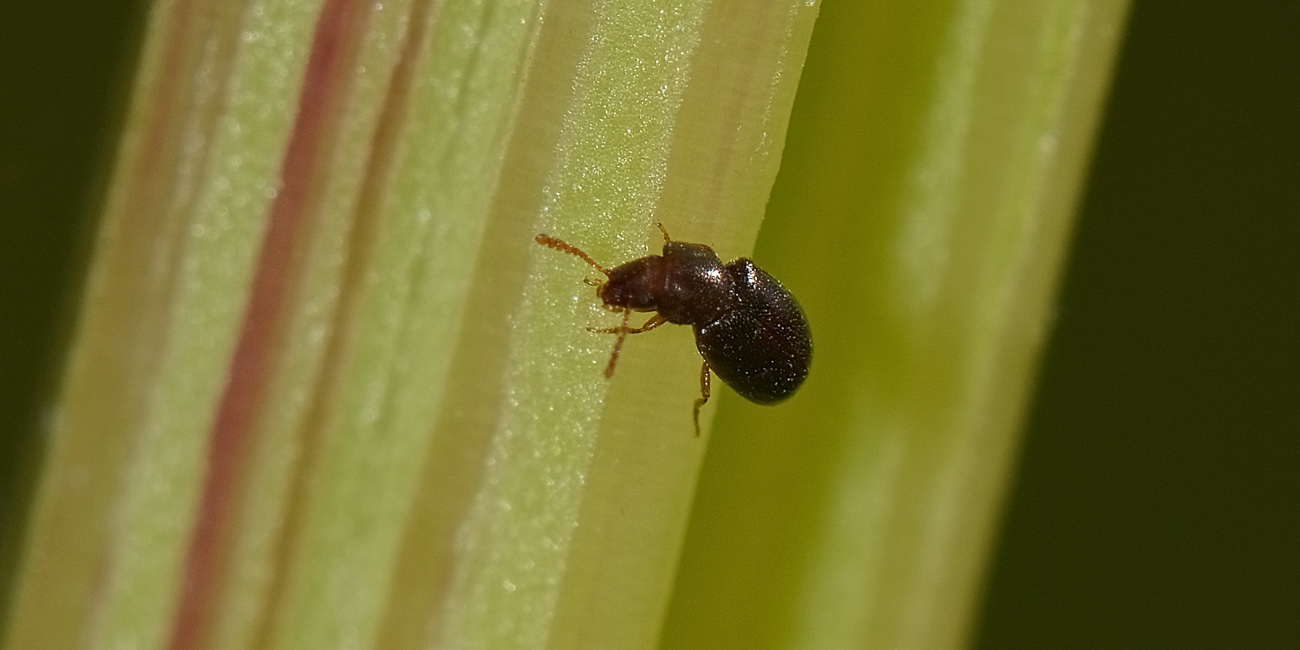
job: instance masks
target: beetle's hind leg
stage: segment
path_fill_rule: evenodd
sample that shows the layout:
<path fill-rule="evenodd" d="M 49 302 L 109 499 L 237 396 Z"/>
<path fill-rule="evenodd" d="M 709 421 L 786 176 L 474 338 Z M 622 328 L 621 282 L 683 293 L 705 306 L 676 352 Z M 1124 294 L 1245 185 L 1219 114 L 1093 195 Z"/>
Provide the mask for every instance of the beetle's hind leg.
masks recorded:
<path fill-rule="evenodd" d="M 695 401 L 694 411 L 695 436 L 700 438 L 700 428 L 699 417 L 701 408 L 706 404 L 710 396 L 710 368 L 706 360 L 702 365 L 700 380 L 701 394 L 701 398 Z"/>
<path fill-rule="evenodd" d="M 649 331 L 658 327 L 667 321 L 657 314 L 650 318 L 643 326 L 634 329 L 628 326 L 631 310 L 624 308 L 622 322 L 620 326 L 612 328 L 588 328 L 588 331 L 595 333 L 609 333 L 619 335 L 605 372 L 605 376 L 609 379 L 613 376 L 616 364 L 627 335 Z"/>

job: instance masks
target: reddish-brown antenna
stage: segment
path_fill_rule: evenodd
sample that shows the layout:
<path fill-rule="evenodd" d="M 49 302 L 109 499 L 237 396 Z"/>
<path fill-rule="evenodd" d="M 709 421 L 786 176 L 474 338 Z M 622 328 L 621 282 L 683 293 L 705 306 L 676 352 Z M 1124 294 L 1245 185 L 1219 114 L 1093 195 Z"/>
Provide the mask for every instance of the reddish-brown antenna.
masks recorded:
<path fill-rule="evenodd" d="M 545 234 L 538 234 L 535 238 L 536 242 L 547 247 L 577 256 L 588 263 L 600 272 L 608 276 L 610 271 L 594 261 L 587 253 L 564 241 Z"/>

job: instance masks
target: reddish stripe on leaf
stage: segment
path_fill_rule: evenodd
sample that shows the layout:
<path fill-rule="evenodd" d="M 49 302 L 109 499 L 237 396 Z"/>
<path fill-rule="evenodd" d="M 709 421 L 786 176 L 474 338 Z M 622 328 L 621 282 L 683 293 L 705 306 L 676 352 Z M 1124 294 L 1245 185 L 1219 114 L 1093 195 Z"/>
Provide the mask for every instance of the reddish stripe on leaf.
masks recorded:
<path fill-rule="evenodd" d="M 186 563 L 181 605 L 174 620 L 170 646 L 174 650 L 202 647 L 208 633 L 222 586 L 225 548 L 230 544 L 243 473 L 247 462 L 251 430 L 261 406 L 260 401 L 270 375 L 288 299 L 294 287 L 294 271 L 304 255 L 313 210 L 309 200 L 319 185 L 322 161 L 328 159 L 331 129 L 342 108 L 348 86 L 354 39 L 361 34 L 367 3 L 354 0 L 326 0 L 317 22 L 294 125 L 281 170 L 279 190 L 271 208 L 240 337 L 229 369 L 227 382 L 211 433 L 206 481 Z"/>

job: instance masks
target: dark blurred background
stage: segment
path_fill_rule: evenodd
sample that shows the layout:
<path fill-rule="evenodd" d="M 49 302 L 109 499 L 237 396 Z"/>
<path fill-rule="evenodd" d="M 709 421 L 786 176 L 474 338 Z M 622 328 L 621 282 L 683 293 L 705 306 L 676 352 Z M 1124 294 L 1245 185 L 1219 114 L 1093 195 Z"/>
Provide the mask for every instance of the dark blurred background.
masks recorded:
<path fill-rule="evenodd" d="M 84 267 L 90 233 L 86 217 L 94 212 L 112 149 L 115 126 L 125 101 L 124 91 L 134 58 L 135 36 L 141 28 L 143 3 L 139 0 L 101 0 L 97 2 L 36 2 L 0 0 L 0 608 L 6 603 L 15 545 L 19 539 L 39 441 L 34 438 L 40 396 L 50 394 L 59 360 L 56 351 L 71 322 L 78 276 Z"/>
<path fill-rule="evenodd" d="M 984 648 L 1300 648 L 1300 2 L 1145 2 L 1137 0 L 1107 110 L 1064 284 L 1057 327 L 1050 343 L 982 612 L 975 645 Z M 102 0 L 96 3 L 0 2 L 0 580 L 19 531 L 38 400 L 59 361 L 54 350 L 66 324 L 87 237 L 82 218 L 93 210 L 141 19 L 139 0 Z"/>
<path fill-rule="evenodd" d="M 987 593 L 978 642 L 981 648 L 1300 648 L 1300 2 L 1147 2 L 1136 0 L 1103 123 L 1061 294 L 1058 325 L 1049 344 Z"/>

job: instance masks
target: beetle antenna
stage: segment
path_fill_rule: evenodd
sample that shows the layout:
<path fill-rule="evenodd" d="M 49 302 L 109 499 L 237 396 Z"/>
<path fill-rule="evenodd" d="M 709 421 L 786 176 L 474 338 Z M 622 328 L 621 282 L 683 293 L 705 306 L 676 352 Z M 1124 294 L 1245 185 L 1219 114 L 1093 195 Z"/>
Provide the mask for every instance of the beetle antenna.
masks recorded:
<path fill-rule="evenodd" d="M 661 222 L 656 222 L 656 225 L 662 234 L 666 243 L 671 242 L 672 240 Z"/>
<path fill-rule="evenodd" d="M 610 271 L 593 260 L 588 254 L 564 241 L 545 234 L 538 234 L 535 238 L 536 242 L 547 247 L 577 256 L 588 263 L 600 272 L 608 276 Z"/>

